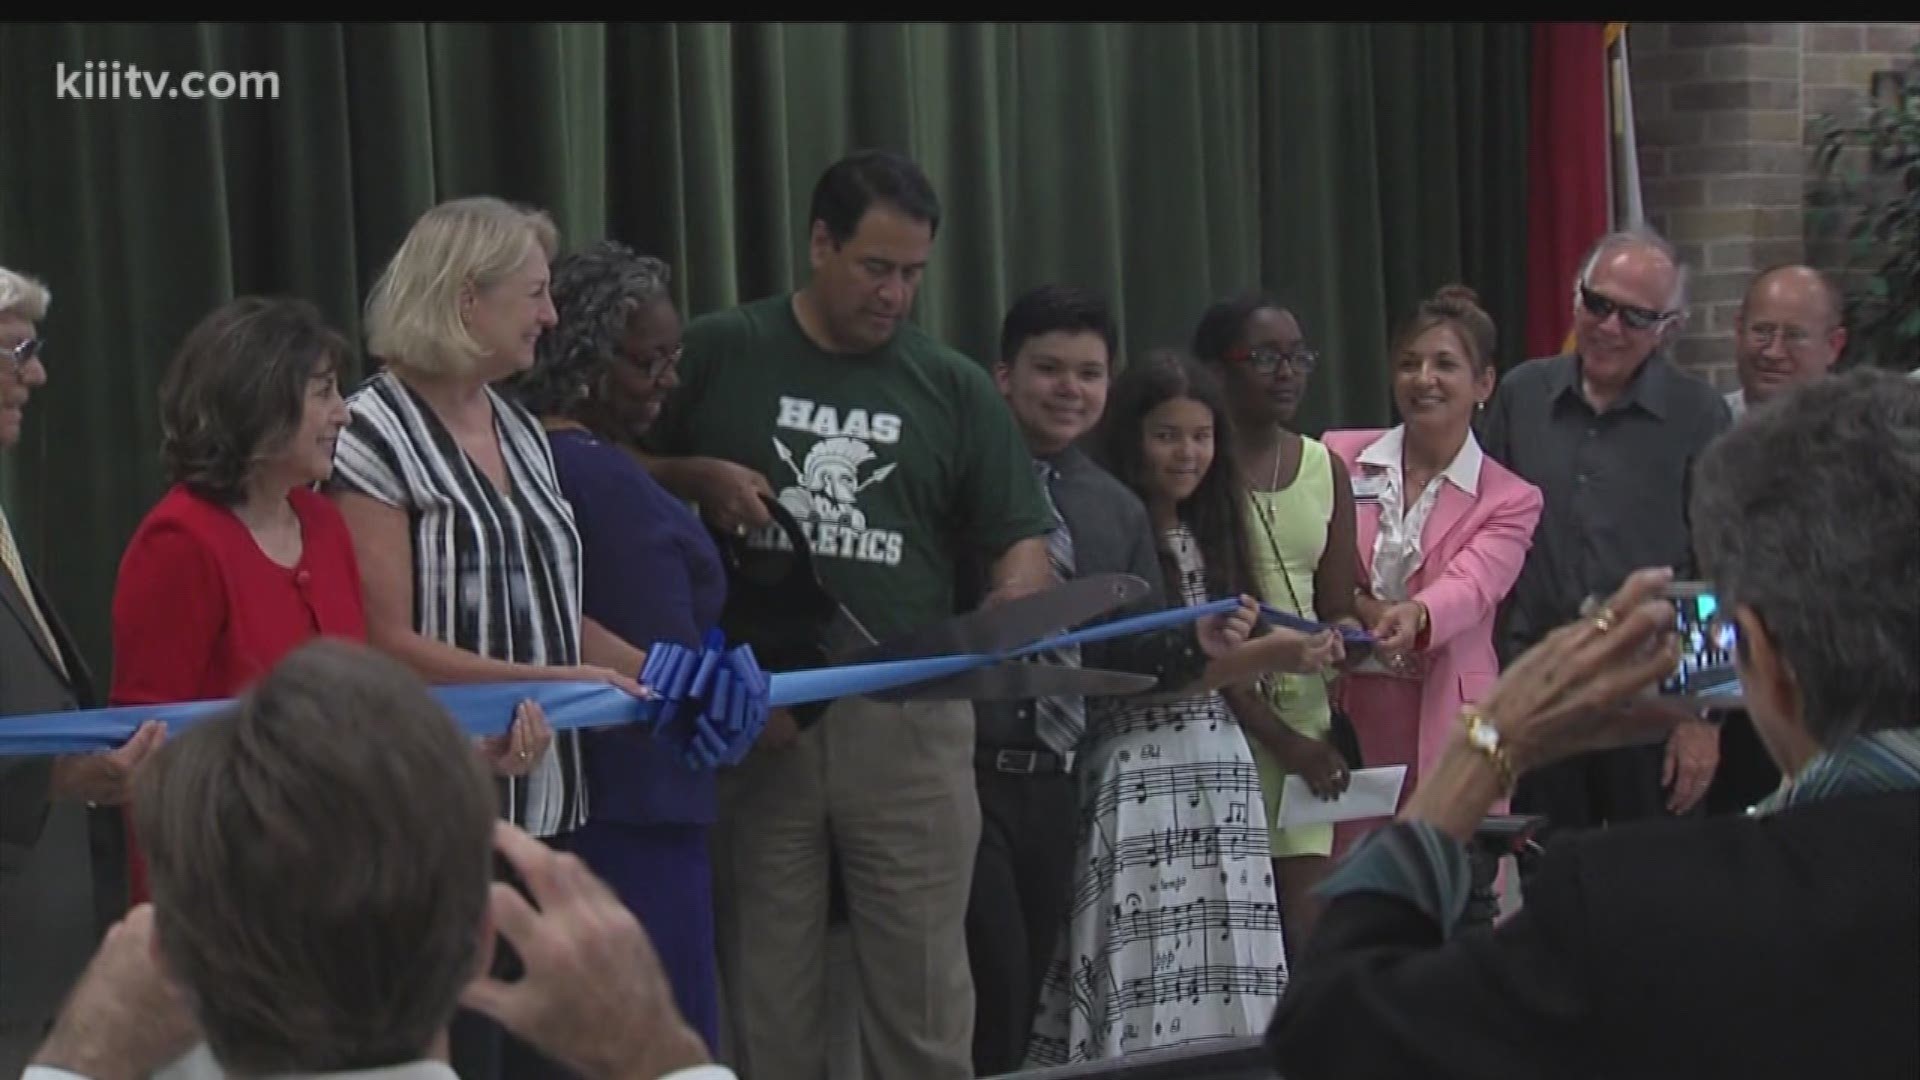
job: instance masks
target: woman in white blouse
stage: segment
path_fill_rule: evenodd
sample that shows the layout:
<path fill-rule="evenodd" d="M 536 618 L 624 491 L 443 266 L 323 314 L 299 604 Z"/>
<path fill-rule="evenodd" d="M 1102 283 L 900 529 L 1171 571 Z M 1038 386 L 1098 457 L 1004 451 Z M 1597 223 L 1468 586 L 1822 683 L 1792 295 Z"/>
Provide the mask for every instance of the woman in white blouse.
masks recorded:
<path fill-rule="evenodd" d="M 1543 507 L 1539 490 L 1483 454 L 1471 430 L 1476 413 L 1495 389 L 1495 328 L 1470 289 L 1450 286 L 1422 304 L 1397 336 L 1391 354 L 1393 398 L 1404 423 L 1390 430 L 1326 432 L 1324 443 L 1345 462 L 1354 492 L 1359 569 L 1355 611 L 1381 642 L 1375 656 L 1343 679 L 1344 702 L 1361 741 L 1367 766 L 1408 764 L 1403 793 L 1436 761 L 1463 706 L 1482 697 L 1500 671 L 1492 640 L 1496 609 L 1518 577 Z M 1365 831 L 1356 826 L 1337 829 L 1336 854 Z"/>

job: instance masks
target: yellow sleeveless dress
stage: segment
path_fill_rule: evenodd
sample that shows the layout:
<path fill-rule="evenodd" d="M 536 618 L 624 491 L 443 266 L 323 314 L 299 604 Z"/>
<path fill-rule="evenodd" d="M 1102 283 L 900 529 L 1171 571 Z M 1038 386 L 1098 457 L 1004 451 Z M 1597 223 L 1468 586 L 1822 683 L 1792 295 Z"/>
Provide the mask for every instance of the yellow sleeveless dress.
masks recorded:
<path fill-rule="evenodd" d="M 1300 466 L 1290 484 L 1280 491 L 1250 491 L 1248 530 L 1254 579 L 1264 601 L 1316 621 L 1314 578 L 1326 546 L 1334 503 L 1331 461 L 1324 443 L 1303 436 Z M 1331 708 L 1324 676 L 1277 673 L 1268 677 L 1272 690 L 1268 696 L 1281 720 L 1303 735 L 1324 740 L 1331 726 Z M 1331 854 L 1334 828 L 1324 824 L 1281 828 L 1269 825 L 1271 853 L 1274 858 Z M 1269 824 L 1275 820 L 1286 772 L 1257 739 L 1248 736 L 1261 779 Z"/>

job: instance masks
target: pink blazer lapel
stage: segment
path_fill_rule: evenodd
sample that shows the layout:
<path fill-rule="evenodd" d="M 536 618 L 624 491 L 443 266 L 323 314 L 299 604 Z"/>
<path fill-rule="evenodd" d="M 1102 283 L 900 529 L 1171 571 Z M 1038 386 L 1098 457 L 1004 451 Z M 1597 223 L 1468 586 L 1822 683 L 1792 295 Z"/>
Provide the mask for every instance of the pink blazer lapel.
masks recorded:
<path fill-rule="evenodd" d="M 1466 518 L 1477 502 L 1476 496 L 1469 494 L 1443 478 L 1435 505 L 1423 527 L 1421 538 L 1420 563 L 1414 567 L 1413 574 L 1421 574 L 1430 559 L 1447 544 L 1448 537 Z"/>
<path fill-rule="evenodd" d="M 1384 475 L 1384 470 L 1361 463 L 1358 457 L 1388 432 L 1368 429 L 1328 431 L 1323 437 L 1323 442 L 1345 465 L 1351 479 Z M 1381 510 L 1379 500 L 1356 501 L 1356 543 L 1360 581 L 1364 586 L 1370 579 L 1374 549 L 1378 534 Z"/>

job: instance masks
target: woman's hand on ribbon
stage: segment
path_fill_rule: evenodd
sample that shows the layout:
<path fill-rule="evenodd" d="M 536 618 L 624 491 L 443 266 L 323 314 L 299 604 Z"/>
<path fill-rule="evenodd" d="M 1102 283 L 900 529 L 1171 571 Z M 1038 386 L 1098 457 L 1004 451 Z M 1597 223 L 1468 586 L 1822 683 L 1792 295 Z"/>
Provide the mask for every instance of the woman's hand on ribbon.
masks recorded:
<path fill-rule="evenodd" d="M 1418 601 L 1408 601 L 1385 607 L 1371 631 L 1378 642 L 1377 648 L 1382 655 L 1401 656 L 1412 652 L 1420 633 L 1426 624 L 1426 610 Z"/>
<path fill-rule="evenodd" d="M 1195 623 L 1195 631 L 1201 651 L 1211 659 L 1224 656 L 1247 640 L 1259 617 L 1258 603 L 1252 597 L 1242 596 L 1240 606 L 1225 614 L 1205 616 Z"/>
<path fill-rule="evenodd" d="M 605 682 L 639 699 L 648 700 L 654 696 L 650 690 L 635 678 L 604 667 L 584 664 L 550 669 L 556 681 L 568 681 Z"/>
<path fill-rule="evenodd" d="M 509 777 L 524 777 L 543 759 L 552 741 L 552 731 L 540 706 L 530 700 L 520 702 L 508 731 L 500 736 L 483 737 L 478 740 L 482 755 L 497 775 Z"/>
<path fill-rule="evenodd" d="M 1345 654 L 1344 644 L 1337 630 L 1327 629 L 1311 635 L 1288 627 L 1276 627 L 1267 635 L 1257 640 L 1256 644 L 1264 653 L 1263 669 L 1303 674 L 1314 673 L 1341 661 Z"/>

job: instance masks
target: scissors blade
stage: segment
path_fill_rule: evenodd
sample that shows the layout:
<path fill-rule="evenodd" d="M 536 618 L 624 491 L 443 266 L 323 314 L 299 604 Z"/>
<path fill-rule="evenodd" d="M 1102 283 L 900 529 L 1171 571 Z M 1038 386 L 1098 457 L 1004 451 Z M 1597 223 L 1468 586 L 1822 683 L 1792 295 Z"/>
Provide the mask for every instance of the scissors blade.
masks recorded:
<path fill-rule="evenodd" d="M 836 603 L 834 611 L 821 630 L 821 647 L 829 662 L 837 665 L 851 662 L 845 658 L 873 648 L 877 640 L 845 606 Z"/>
<path fill-rule="evenodd" d="M 1133 575 L 1106 573 L 1078 578 L 1025 597 L 964 614 L 891 638 L 842 659 L 846 664 L 953 654 L 999 653 L 1079 625 L 1107 612 L 1142 599 L 1149 591 L 1145 580 Z"/>
<path fill-rule="evenodd" d="M 925 683 L 911 685 L 869 695 L 872 699 L 886 701 L 949 700 L 989 701 L 1025 700 L 1050 696 L 1124 696 L 1151 689 L 1157 682 L 1151 675 L 1072 667 L 1026 661 L 1013 661 L 996 664 Z"/>

